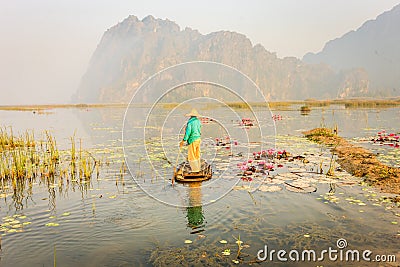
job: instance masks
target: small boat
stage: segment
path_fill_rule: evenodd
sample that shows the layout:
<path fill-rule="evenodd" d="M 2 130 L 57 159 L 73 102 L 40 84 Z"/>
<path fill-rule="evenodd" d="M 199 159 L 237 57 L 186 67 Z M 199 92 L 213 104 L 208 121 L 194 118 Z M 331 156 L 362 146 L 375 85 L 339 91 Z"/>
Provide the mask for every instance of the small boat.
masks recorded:
<path fill-rule="evenodd" d="M 212 176 L 212 169 L 211 165 L 204 160 L 202 158 L 201 163 L 201 171 L 199 172 L 191 172 L 191 170 L 190 166 L 188 162 L 183 162 L 179 164 L 177 169 L 174 173 L 174 179 L 179 182 L 195 182 L 204 181 L 210 179 Z"/>

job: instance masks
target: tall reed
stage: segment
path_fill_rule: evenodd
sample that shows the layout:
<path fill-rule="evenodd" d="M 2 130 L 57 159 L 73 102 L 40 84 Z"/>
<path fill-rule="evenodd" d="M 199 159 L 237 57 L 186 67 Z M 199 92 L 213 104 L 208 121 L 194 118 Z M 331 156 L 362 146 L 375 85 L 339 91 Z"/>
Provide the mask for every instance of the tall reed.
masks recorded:
<path fill-rule="evenodd" d="M 67 156 L 62 158 L 55 139 L 49 131 L 44 132 L 45 140 L 36 141 L 33 131 L 31 132 L 27 131 L 18 136 L 14 135 L 13 131 L 11 127 L 7 128 L 0 128 L 0 177 L 1 181 L 12 179 L 14 184 L 17 179 L 27 179 L 39 177 L 51 178 L 53 183 L 55 177 L 62 178 L 73 178 L 79 173 L 80 178 L 90 179 L 97 162 L 93 155 L 82 149 L 82 142 L 80 142 L 79 154 L 77 155 L 75 138 L 75 134 L 70 138 L 71 144 L 71 148 Z M 100 174 L 97 168 L 97 176 Z"/>

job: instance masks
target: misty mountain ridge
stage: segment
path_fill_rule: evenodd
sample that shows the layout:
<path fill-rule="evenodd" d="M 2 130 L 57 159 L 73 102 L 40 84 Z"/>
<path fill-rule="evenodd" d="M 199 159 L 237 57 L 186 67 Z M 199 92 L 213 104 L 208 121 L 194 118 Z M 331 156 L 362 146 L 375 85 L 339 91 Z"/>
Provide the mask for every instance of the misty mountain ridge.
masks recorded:
<path fill-rule="evenodd" d="M 341 37 L 328 42 L 321 52 L 315 54 L 311 53 L 306 54 L 303 58 L 304 62 L 312 64 L 324 63 L 330 65 L 337 71 L 355 68 L 363 68 L 368 75 L 370 88 L 380 92 L 381 96 L 400 95 L 400 5 L 396 5 L 392 10 L 383 13 L 374 20 L 370 20 L 366 22 L 359 28 L 355 31 L 350 31 Z"/>
<path fill-rule="evenodd" d="M 245 35 L 228 31 L 219 31 L 204 35 L 188 27 L 182 30 L 177 24 L 169 20 L 156 19 L 152 16 L 148 16 L 141 20 L 132 15 L 105 32 L 91 59 L 88 69 L 83 77 L 75 98 L 77 102 L 128 102 L 135 91 L 147 78 L 166 67 L 185 62 L 198 60 L 219 62 L 233 67 L 244 73 L 254 80 L 268 100 L 300 100 L 308 98 L 325 99 L 340 97 L 368 96 L 376 94 L 370 83 L 369 74 L 364 67 L 353 67 L 340 70 L 323 63 L 306 63 L 294 57 L 278 58 L 275 53 L 268 52 L 261 44 L 253 45 Z"/>

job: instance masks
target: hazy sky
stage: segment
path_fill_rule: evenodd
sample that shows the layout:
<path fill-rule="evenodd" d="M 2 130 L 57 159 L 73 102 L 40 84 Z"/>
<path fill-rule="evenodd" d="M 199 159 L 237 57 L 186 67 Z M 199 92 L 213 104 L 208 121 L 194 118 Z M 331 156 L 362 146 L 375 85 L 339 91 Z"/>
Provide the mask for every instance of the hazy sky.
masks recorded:
<path fill-rule="evenodd" d="M 326 42 L 358 28 L 366 21 L 371 19 L 399 4 L 400 0 L 280 0 L 238 1 L 228 0 L 176 1 L 170 0 L 166 1 L 102 0 L 0 0 L 0 88 L 1 92 L 0 105 L 12 104 L 53 103 L 67 103 L 77 88 L 92 55 L 105 30 L 131 15 L 136 15 L 141 19 L 150 14 L 158 18 L 167 18 L 175 22 L 183 28 L 187 26 L 198 30 L 204 34 L 214 31 L 227 30 L 243 33 L 255 44 L 260 43 L 269 51 L 276 52 L 279 57 L 294 56 L 301 58 L 306 52 L 319 52 Z"/>

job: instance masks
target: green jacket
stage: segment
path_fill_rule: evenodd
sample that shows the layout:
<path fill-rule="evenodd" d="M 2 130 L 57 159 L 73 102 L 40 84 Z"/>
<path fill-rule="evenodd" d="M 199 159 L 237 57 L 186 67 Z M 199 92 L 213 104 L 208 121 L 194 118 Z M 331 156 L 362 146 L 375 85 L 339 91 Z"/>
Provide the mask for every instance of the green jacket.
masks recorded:
<path fill-rule="evenodd" d="M 188 144 L 190 144 L 196 140 L 201 138 L 201 124 L 200 120 L 196 117 L 191 117 L 188 121 L 187 123 L 185 135 L 183 139 L 185 142 L 186 140 Z"/>

